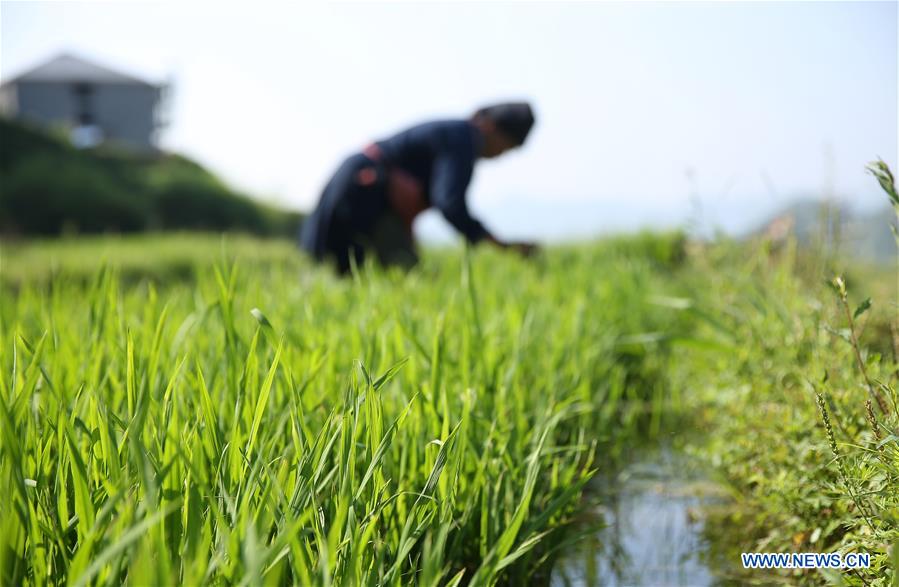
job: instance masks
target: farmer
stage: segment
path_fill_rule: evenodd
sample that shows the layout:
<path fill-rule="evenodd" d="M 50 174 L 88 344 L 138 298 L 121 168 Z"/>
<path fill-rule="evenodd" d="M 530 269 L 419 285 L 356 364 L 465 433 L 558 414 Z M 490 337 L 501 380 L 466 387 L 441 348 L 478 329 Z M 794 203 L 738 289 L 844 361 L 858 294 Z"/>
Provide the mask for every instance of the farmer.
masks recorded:
<path fill-rule="evenodd" d="M 536 244 L 524 242 L 504 242 L 494 236 L 477 220 L 470 215 L 466 202 L 466 193 L 477 158 L 496 157 L 523 144 L 535 120 L 528 103 L 502 103 L 479 109 L 469 120 L 446 120 L 422 123 L 385 140 L 373 143 L 344 161 L 327 184 L 316 208 L 302 225 L 300 237 L 301 246 L 319 262 L 333 256 L 339 273 L 349 272 L 352 263 L 361 264 L 367 251 L 373 252 L 381 264 L 409 268 L 418 261 L 412 230 L 412 222 L 419 213 L 433 206 L 471 243 L 487 241 L 501 248 L 512 249 L 527 257 L 536 251 Z"/>

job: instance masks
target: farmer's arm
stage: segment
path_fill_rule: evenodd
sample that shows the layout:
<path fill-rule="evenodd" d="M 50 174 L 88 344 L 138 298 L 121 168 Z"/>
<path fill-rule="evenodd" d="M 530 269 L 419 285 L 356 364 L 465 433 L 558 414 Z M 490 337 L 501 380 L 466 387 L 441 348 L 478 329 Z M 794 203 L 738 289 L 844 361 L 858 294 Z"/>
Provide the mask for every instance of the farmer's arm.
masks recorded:
<path fill-rule="evenodd" d="M 439 157 L 433 162 L 430 194 L 432 205 L 440 211 L 449 223 L 453 225 L 470 243 L 474 244 L 490 237 L 490 233 L 478 220 L 472 217 L 468 210 L 465 195 L 472 173 L 472 165 L 459 158 L 448 154 Z"/>
<path fill-rule="evenodd" d="M 465 197 L 472 173 L 472 165 L 449 154 L 436 159 L 433 163 L 431 185 L 431 202 L 458 231 L 472 244 L 485 240 L 501 248 L 511 248 L 524 255 L 531 255 L 537 248 L 529 243 L 507 243 L 493 236 L 483 225 L 469 213 Z"/>

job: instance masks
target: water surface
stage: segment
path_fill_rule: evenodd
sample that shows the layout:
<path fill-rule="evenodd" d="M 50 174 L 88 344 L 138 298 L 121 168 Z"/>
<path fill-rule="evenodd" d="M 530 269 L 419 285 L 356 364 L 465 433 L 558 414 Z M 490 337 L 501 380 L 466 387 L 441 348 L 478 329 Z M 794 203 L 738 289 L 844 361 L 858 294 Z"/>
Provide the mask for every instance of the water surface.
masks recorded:
<path fill-rule="evenodd" d="M 604 526 L 565 557 L 554 570 L 551 583 L 552 587 L 601 585 L 610 587 L 641 585 L 645 586 L 676 585 L 699 587 L 714 585 L 717 581 L 708 561 L 709 545 L 703 536 L 703 508 L 726 500 L 722 490 L 708 479 L 688 456 L 666 445 L 634 454 L 631 463 L 613 473 L 597 477 L 590 487 L 588 499 L 600 504 L 592 508 L 590 513 Z"/>

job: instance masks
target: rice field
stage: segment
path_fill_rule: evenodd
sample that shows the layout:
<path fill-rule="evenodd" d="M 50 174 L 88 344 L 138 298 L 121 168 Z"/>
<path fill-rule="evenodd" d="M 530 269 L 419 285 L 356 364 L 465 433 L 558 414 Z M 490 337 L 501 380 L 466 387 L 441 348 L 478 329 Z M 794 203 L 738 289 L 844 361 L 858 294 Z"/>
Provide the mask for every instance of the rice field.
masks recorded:
<path fill-rule="evenodd" d="M 495 585 L 547 584 L 555 561 L 587 532 L 579 522 L 588 481 L 616 461 L 623 450 L 657 434 L 702 433 L 692 455 L 713 465 L 742 499 L 719 525 L 722 549 L 868 549 L 877 567 L 838 578 L 848 584 L 890 584 L 897 539 L 896 360 L 880 330 L 893 324 L 890 276 L 850 284 L 845 303 L 858 304 L 856 287 L 872 287 L 877 297 L 849 334 L 838 295 L 803 275 L 809 265 L 792 247 L 775 254 L 765 245 L 688 246 L 682 235 L 643 235 L 550 249 L 533 263 L 485 249 L 428 251 L 421 266 L 408 275 L 365 266 L 347 280 L 307 264 L 288 244 L 228 236 L 179 235 L 6 244 L 0 252 L 0 485 L 0 583 L 20 585 Z M 888 411 L 865 410 L 866 391 L 857 358 Z M 817 584 L 829 578 L 815 571 L 781 575 L 783 581 Z"/>
<path fill-rule="evenodd" d="M 553 265 L 533 265 L 488 253 L 439 255 L 410 277 L 367 269 L 346 281 L 269 250 L 232 256 L 227 241 L 210 265 L 199 254 L 188 279 L 124 279 L 133 261 L 115 242 L 106 249 L 112 259 L 87 276 L 58 267 L 47 282 L 33 276 L 11 279 L 2 302 L 2 482 L 9 498 L 2 506 L 2 577 L 15 584 L 408 584 L 489 584 L 545 574 L 567 538 L 565 531 L 604 445 L 628 440 L 664 391 L 658 372 L 665 353 L 648 352 L 671 318 L 666 310 L 647 301 L 665 282 L 646 257 L 605 254 L 602 248 L 553 252 Z M 144 242 L 147 257 L 154 255 L 152 242 Z M 87 243 L 99 259 L 101 245 Z"/>

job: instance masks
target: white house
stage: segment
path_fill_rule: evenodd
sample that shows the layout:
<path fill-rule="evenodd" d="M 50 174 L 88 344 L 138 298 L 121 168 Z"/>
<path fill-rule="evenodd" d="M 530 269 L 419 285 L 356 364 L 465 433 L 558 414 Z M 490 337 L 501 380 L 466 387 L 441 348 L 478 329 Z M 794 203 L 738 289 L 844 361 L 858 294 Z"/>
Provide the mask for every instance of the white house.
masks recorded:
<path fill-rule="evenodd" d="M 140 151 L 156 150 L 159 132 L 165 124 L 163 109 L 168 88 L 167 84 L 154 84 L 91 62 L 70 54 L 62 54 L 34 68 L 3 82 L 0 86 L 0 115 L 30 123 L 50 127 L 64 127 L 70 131 L 73 143 L 77 146 L 92 146 L 102 142 Z"/>

